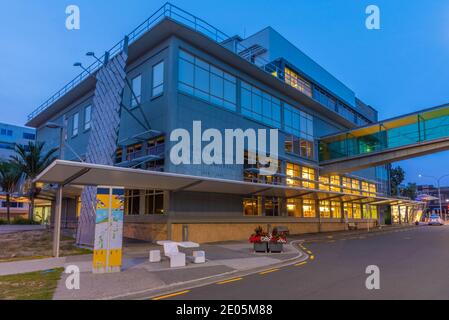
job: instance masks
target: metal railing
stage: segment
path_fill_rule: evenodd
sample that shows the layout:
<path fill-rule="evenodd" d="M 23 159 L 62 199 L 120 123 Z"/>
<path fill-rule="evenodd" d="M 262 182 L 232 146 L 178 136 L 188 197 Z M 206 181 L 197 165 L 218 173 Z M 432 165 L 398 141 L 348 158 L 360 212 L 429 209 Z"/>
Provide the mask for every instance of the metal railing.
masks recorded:
<path fill-rule="evenodd" d="M 172 19 L 206 36 L 212 40 L 220 44 L 225 48 L 232 51 L 261 69 L 277 78 L 283 82 L 290 83 L 299 79 L 294 79 L 286 78 L 285 71 L 273 63 L 260 56 L 248 55 L 239 55 L 248 51 L 250 49 L 240 43 L 236 43 L 235 51 L 228 48 L 223 42 L 231 38 L 226 34 L 203 20 L 172 4 L 167 2 L 147 19 L 127 35 L 128 40 L 128 44 L 132 44 L 162 20 L 166 18 Z M 99 60 L 96 60 L 71 81 L 58 91 L 31 113 L 28 116 L 28 121 L 34 118 L 67 93 L 87 78 L 95 73 L 101 66 L 105 56 L 104 54 Z M 123 50 L 125 43 L 125 38 L 112 47 L 108 52 L 110 59 Z M 297 90 L 305 93 L 299 86 Z"/>

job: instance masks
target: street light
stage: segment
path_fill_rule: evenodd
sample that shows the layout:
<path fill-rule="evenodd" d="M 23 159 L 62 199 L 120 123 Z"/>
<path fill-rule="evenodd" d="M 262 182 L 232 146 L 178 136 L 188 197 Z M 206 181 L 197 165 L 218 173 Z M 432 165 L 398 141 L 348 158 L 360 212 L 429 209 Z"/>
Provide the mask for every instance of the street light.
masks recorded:
<path fill-rule="evenodd" d="M 103 63 L 95 54 L 94 52 L 88 52 L 87 51 L 86 56 L 88 56 L 95 58 L 102 66 Z"/>
<path fill-rule="evenodd" d="M 438 178 L 434 176 L 430 176 L 419 174 L 419 178 L 429 178 L 433 179 L 437 182 L 438 196 L 439 200 L 440 214 L 443 218 L 444 221 L 446 221 L 446 215 L 443 215 L 442 207 L 441 190 L 441 185 L 440 183 L 443 178 L 448 177 L 449 177 L 449 174 L 446 174 Z"/>
<path fill-rule="evenodd" d="M 62 184 L 58 184 L 57 192 L 56 197 L 56 206 L 54 222 L 53 248 L 53 256 L 58 258 L 60 254 L 60 239 L 61 227 L 62 205 L 62 200 L 63 188 Z M 49 122 L 44 126 L 50 129 L 60 129 L 59 159 L 63 160 L 64 156 L 64 126 L 53 122 Z"/>
<path fill-rule="evenodd" d="M 79 67 L 89 74 L 90 74 L 90 71 L 83 66 L 82 63 L 78 62 L 76 62 L 72 65 L 75 67 Z"/>

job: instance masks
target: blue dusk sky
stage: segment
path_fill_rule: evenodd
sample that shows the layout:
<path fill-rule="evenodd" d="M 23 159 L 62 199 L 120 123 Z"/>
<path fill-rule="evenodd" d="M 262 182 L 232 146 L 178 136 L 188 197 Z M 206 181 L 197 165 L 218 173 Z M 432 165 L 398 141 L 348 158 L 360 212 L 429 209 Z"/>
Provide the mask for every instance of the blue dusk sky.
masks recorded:
<path fill-rule="evenodd" d="M 380 120 L 429 107 L 449 103 L 449 0 L 313 0 L 276 1 L 262 0 L 254 1 L 174 0 L 172 3 L 202 18 L 230 35 L 247 36 L 267 26 L 271 26 L 356 92 L 357 96 L 378 110 Z M 40 1 L 24 0 L 7 1 L 0 0 L 0 38 L 2 43 L 0 53 L 0 94 L 1 122 L 23 125 L 29 113 L 81 71 L 71 66 L 77 61 L 89 64 L 91 58 L 85 56 L 86 51 L 95 51 L 99 55 L 109 48 L 161 6 L 165 1 L 145 0 L 44 0 Z M 418 179 L 418 173 L 438 176 L 449 173 L 449 153 L 445 152 L 399 163 L 406 169 L 408 181 L 432 184 L 432 180 Z M 366 30 L 365 25 L 365 8 L 372 3 L 381 9 L 381 30 Z M 79 6 L 81 13 L 81 30 L 68 31 L 65 27 L 66 7 L 72 4 Z"/>

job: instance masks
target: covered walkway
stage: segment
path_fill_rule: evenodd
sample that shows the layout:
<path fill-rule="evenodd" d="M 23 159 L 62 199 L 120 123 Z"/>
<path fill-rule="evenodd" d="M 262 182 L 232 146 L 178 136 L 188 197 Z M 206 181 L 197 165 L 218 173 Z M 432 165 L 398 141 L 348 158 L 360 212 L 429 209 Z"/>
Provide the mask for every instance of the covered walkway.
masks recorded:
<path fill-rule="evenodd" d="M 398 161 L 442 151 L 449 150 L 449 104 L 423 110 L 387 120 L 346 132 L 320 138 L 319 149 L 320 163 L 323 173 L 345 173 Z"/>

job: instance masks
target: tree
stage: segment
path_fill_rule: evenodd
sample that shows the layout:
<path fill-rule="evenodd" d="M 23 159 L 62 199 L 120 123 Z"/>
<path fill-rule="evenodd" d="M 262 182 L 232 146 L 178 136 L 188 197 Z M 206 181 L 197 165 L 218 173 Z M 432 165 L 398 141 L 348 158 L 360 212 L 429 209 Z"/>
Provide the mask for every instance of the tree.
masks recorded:
<path fill-rule="evenodd" d="M 405 180 L 405 172 L 400 166 L 393 168 L 392 168 L 390 172 L 390 178 L 391 194 L 395 196 L 400 194 L 399 193 L 399 187 L 401 183 Z"/>
<path fill-rule="evenodd" d="M 11 221 L 10 216 L 11 199 L 11 195 L 14 191 L 21 176 L 20 170 L 13 164 L 9 162 L 0 162 L 0 187 L 6 195 L 7 219 L 8 223 L 12 222 Z"/>
<path fill-rule="evenodd" d="M 407 197 L 413 200 L 416 199 L 417 195 L 417 184 L 415 183 L 408 183 L 408 184 L 405 188 L 401 189 L 401 196 L 406 197 Z"/>
<path fill-rule="evenodd" d="M 47 152 L 45 154 L 43 150 L 46 143 L 40 142 L 29 142 L 28 146 L 16 145 L 16 155 L 11 157 L 11 162 L 25 174 L 29 184 L 28 195 L 30 200 L 29 215 L 29 219 L 33 220 L 34 204 L 35 198 L 39 190 L 37 190 L 36 185 L 33 181 L 37 176 L 41 172 L 56 159 L 55 154 L 58 149 L 54 147 Z"/>

